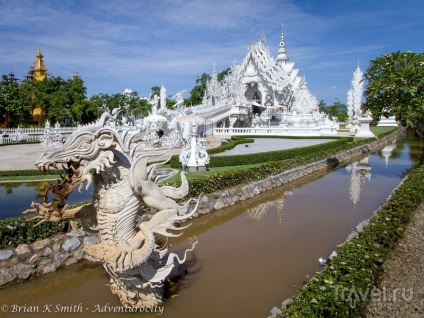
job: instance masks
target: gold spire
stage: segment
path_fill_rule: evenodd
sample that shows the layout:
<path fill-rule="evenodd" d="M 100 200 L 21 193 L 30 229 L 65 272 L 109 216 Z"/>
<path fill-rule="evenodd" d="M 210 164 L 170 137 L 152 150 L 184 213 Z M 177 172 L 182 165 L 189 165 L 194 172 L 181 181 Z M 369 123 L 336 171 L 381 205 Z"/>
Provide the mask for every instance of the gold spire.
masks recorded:
<path fill-rule="evenodd" d="M 42 81 L 47 78 L 47 73 L 46 75 L 47 70 L 44 64 L 43 57 L 43 55 L 40 48 L 39 47 L 36 55 L 37 59 L 33 68 L 34 72 L 33 79 L 36 81 Z"/>

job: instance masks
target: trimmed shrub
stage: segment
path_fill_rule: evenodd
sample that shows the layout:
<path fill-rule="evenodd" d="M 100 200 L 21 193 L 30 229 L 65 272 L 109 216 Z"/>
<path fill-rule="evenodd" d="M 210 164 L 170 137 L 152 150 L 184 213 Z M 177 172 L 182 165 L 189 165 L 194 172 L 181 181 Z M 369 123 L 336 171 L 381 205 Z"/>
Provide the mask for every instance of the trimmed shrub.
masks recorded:
<path fill-rule="evenodd" d="M 48 238 L 60 233 L 67 233 L 70 229 L 69 221 L 64 221 L 57 223 L 45 222 L 36 227 L 33 226 L 40 220 L 33 220 L 29 221 L 27 217 L 19 217 L 17 218 L 11 218 L 4 220 L 0 220 L 0 249 L 9 249 L 14 248 L 21 244 L 29 244 L 34 242 L 37 240 Z"/>

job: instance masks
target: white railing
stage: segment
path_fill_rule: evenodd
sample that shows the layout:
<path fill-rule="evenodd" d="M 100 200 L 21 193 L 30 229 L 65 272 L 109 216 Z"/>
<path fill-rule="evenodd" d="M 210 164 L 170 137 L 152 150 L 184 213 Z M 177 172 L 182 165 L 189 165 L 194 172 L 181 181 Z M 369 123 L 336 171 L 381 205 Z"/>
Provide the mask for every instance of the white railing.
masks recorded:
<path fill-rule="evenodd" d="M 223 135 L 221 136 L 244 135 L 270 135 L 293 136 L 310 136 L 337 135 L 337 129 L 330 127 L 253 127 L 251 128 L 214 128 L 212 133 L 216 136 Z"/>
<path fill-rule="evenodd" d="M 43 135 L 44 133 L 44 128 L 1 128 L 1 134 L 10 136 L 15 134 L 18 133 L 18 129 L 19 129 L 19 132 L 24 134 L 31 135 Z M 63 134 L 68 134 L 72 133 L 76 131 L 77 127 L 63 127 L 59 128 L 54 128 L 58 133 Z"/>
<path fill-rule="evenodd" d="M 5 138 L 0 135 L 0 144 L 13 144 L 20 143 L 16 141 L 9 137 Z M 43 135 L 28 135 L 28 136 L 25 140 L 19 141 L 22 142 L 40 142 L 39 137 Z"/>

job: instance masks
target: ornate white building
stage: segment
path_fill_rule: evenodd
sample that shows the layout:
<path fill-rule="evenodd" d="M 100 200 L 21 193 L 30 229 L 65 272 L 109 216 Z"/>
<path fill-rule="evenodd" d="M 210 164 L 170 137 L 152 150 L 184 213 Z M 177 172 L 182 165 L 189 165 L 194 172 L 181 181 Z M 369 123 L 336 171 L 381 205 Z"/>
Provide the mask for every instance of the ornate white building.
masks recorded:
<path fill-rule="evenodd" d="M 282 33 L 278 51 L 277 59 L 273 58 L 265 44 L 266 40 L 264 35 L 257 41 L 250 44 L 246 56 L 240 65 L 232 65 L 230 74 L 221 82 L 218 81 L 214 66 L 211 78 L 207 83 L 202 105 L 193 107 L 194 112 L 198 115 L 204 117 L 206 121 L 213 122 L 214 127 L 230 128 L 276 127 L 285 128 L 296 127 L 297 132 L 282 132 L 282 134 L 309 135 L 336 134 L 336 125 L 324 115 L 319 113 L 318 99 L 308 89 L 305 78 L 298 75 L 299 70 L 294 67 L 295 63 L 288 60 L 284 39 L 284 33 Z M 326 127 L 321 132 L 318 126 Z M 303 132 L 299 132 L 299 128 L 303 128 Z M 219 129 L 215 132 L 219 134 Z"/>

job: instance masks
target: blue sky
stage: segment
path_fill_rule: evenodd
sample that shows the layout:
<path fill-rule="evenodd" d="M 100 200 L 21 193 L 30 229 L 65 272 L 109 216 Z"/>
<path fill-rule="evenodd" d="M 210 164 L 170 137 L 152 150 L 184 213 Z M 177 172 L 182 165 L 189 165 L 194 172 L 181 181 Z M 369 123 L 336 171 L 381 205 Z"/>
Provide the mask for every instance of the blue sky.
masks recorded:
<path fill-rule="evenodd" d="M 38 46 L 42 50 L 46 67 L 51 74 L 66 79 L 77 71 L 84 80 L 88 95 L 103 93 L 111 94 L 122 93 L 125 88 L 130 88 L 144 96 L 149 95 L 152 86 L 161 86 L 163 79 L 168 95 L 175 95 L 178 91 L 187 90 L 186 98 L 195 84 L 196 78 L 205 73 L 211 73 L 214 62 L 218 72 L 232 65 L 234 61 L 239 65 L 246 55 L 249 43 L 258 39 L 264 34 L 271 54 L 276 58 L 283 22 L 286 47 L 289 59 L 296 63 L 300 75 L 305 75 L 310 89 L 317 98 L 331 104 L 337 99 L 344 103 L 353 73 L 359 60 L 361 69 L 365 72 L 370 60 L 388 52 L 401 51 L 423 52 L 424 42 L 424 1 L 418 0 L 218 0 L 85 0 L 37 0 L 0 0 L 0 75 L 13 71 L 18 78 L 22 79 L 34 62 Z"/>

